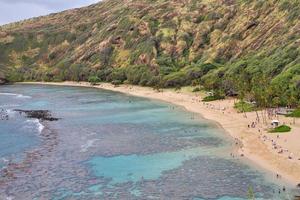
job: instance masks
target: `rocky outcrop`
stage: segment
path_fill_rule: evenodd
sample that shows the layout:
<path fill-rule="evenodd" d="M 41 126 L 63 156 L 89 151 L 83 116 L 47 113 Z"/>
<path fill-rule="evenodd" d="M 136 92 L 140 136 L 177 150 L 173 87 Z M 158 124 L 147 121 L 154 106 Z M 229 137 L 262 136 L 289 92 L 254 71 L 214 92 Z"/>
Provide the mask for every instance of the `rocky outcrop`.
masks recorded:
<path fill-rule="evenodd" d="M 56 121 L 60 119 L 58 118 L 53 117 L 51 113 L 49 112 L 51 111 L 45 110 L 27 110 L 15 109 L 14 111 L 21 113 L 19 114 L 24 114 L 29 118 L 33 118 L 38 119 L 44 121 Z"/>
<path fill-rule="evenodd" d="M 7 83 L 7 80 L 5 79 L 0 78 L 0 85 L 3 85 Z"/>
<path fill-rule="evenodd" d="M 8 81 L 5 77 L 3 73 L 0 72 L 0 85 L 2 85 L 8 83 Z"/>

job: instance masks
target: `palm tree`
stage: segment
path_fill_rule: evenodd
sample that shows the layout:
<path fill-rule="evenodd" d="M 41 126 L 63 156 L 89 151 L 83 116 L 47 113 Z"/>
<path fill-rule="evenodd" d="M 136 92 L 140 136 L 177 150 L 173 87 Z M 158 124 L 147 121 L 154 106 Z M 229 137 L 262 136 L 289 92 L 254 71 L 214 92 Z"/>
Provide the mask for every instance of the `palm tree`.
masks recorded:
<path fill-rule="evenodd" d="M 270 107 L 270 105 L 269 105 L 272 101 L 272 87 L 270 87 L 270 78 L 263 74 L 263 72 L 259 72 L 254 75 L 252 81 L 252 91 L 254 98 L 257 103 L 257 105 L 263 108 L 261 112 L 263 121 L 265 123 L 267 123 L 266 116 L 266 108 Z"/>
<path fill-rule="evenodd" d="M 238 72 L 238 76 L 233 79 L 233 82 L 235 82 L 235 86 L 236 85 L 239 92 L 239 93 L 238 97 L 240 101 L 242 106 L 242 110 L 244 114 L 245 118 L 247 118 L 247 115 L 245 111 L 244 104 L 245 99 L 246 95 L 250 90 L 251 83 L 251 79 L 249 73 L 247 73 L 243 68 L 242 70 L 239 74 Z"/>

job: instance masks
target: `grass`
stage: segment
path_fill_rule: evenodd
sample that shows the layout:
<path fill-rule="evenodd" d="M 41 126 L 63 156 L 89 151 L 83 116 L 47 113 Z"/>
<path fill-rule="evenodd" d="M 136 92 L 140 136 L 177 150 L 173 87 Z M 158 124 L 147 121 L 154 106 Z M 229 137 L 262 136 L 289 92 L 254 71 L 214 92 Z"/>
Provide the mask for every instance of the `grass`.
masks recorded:
<path fill-rule="evenodd" d="M 240 101 L 234 104 L 234 108 L 239 112 L 251 112 L 256 110 L 257 108 L 256 106 L 250 103 L 244 102 L 245 101 Z"/>
<path fill-rule="evenodd" d="M 295 110 L 290 114 L 286 115 L 288 117 L 293 117 L 300 118 L 300 108 Z"/>
<path fill-rule="evenodd" d="M 213 96 L 208 96 L 204 97 L 202 101 L 206 102 L 218 100 L 225 99 L 225 97 L 223 96 L 215 95 Z"/>
<path fill-rule="evenodd" d="M 290 127 L 286 125 L 282 125 L 280 126 L 279 126 L 270 130 L 269 132 L 274 133 L 279 133 L 290 132 L 291 131 L 291 127 Z"/>

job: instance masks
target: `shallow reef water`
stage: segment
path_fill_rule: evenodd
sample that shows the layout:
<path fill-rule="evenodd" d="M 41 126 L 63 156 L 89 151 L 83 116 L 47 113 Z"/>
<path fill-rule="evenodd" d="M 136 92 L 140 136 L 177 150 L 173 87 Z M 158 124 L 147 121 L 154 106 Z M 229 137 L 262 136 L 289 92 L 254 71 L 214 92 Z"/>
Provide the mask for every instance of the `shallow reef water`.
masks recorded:
<path fill-rule="evenodd" d="M 292 192 L 288 187 L 286 192 L 277 193 L 283 186 L 266 179 L 264 173 L 247 165 L 237 158 L 233 159 L 229 154 L 233 151 L 234 143 L 217 125 L 179 107 L 166 103 L 98 89 L 88 88 L 36 85 L 11 85 L 0 87 L 0 108 L 7 117 L 0 121 L 0 199 L 19 199 L 28 200 L 51 199 L 55 200 L 70 199 L 177 199 L 204 200 L 239 200 L 248 199 L 249 191 L 253 191 L 256 199 L 292 199 Z M 52 116 L 60 120 L 54 121 L 43 121 L 35 119 L 29 119 L 25 116 L 13 111 L 14 109 L 25 110 L 48 110 Z"/>

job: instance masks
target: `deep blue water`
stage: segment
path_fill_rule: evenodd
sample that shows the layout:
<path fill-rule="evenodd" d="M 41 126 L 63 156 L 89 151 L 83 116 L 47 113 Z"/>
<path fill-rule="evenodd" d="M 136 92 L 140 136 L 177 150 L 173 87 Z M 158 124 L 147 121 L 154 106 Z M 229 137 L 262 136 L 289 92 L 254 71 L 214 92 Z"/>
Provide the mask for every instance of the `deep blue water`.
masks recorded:
<path fill-rule="evenodd" d="M 229 156 L 233 149 L 233 142 L 225 133 L 214 124 L 178 107 L 165 103 L 103 90 L 88 88 L 27 85 L 0 86 L 0 109 L 9 113 L 9 119 L 0 120 L 0 163 L 2 178 L 0 182 L 0 198 L 31 199 L 183 199 L 199 200 L 206 199 L 235 200 L 247 199 L 249 191 L 253 189 L 256 199 L 281 199 L 291 195 L 291 191 L 277 193 L 282 186 L 271 183 L 263 176 L 264 172 L 255 170 L 242 162 Z M 42 110 L 50 110 L 53 116 L 61 120 L 50 122 L 40 122 L 13 111 L 13 109 Z M 3 174 L 3 169 L 8 169 L 12 178 Z M 7 163 L 14 163 L 19 167 L 13 167 Z"/>

